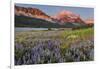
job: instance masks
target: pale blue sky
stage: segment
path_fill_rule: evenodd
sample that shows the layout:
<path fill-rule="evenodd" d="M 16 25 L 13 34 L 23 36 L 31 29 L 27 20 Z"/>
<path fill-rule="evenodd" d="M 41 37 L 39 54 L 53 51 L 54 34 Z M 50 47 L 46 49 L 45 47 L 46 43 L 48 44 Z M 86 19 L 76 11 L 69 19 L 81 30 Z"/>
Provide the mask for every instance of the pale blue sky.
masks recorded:
<path fill-rule="evenodd" d="M 94 9 L 92 8 L 76 7 L 62 6 L 54 6 L 46 5 L 42 5 L 28 4 L 21 4 L 17 3 L 14 5 L 18 6 L 25 7 L 37 8 L 41 10 L 47 14 L 51 16 L 55 15 L 61 11 L 63 10 L 67 10 L 73 12 L 73 13 L 78 14 L 80 15 L 82 19 L 93 18 L 94 18 Z"/>

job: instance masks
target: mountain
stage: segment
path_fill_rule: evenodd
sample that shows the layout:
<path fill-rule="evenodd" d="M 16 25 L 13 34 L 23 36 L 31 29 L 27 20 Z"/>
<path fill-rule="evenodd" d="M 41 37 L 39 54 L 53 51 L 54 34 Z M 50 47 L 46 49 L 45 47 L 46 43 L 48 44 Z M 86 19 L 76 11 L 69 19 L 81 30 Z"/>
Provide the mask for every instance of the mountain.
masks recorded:
<path fill-rule="evenodd" d="M 16 15 L 15 18 L 15 27 L 28 27 L 41 28 L 76 28 L 77 26 L 71 23 L 68 23 L 64 25 L 61 25 L 57 23 L 52 23 L 52 22 L 41 19 L 30 17 L 25 16 L 21 15 L 20 16 Z"/>
<path fill-rule="evenodd" d="M 65 10 L 62 11 L 58 13 L 58 14 L 52 17 L 53 18 L 57 21 L 59 21 L 61 25 L 62 24 L 69 23 L 69 22 L 72 23 L 84 23 L 84 22 L 80 17 L 79 15 L 73 13 L 73 12 Z"/>
<path fill-rule="evenodd" d="M 15 6 L 15 27 L 30 27 L 41 28 L 39 27 L 44 28 L 70 28 L 85 27 L 86 26 L 86 22 L 85 24 L 84 22 L 80 17 L 80 16 L 73 13 L 69 11 L 64 10 L 66 11 L 61 11 L 61 12 L 54 16 L 50 16 L 45 13 L 39 9 L 36 8 L 24 7 Z"/>
<path fill-rule="evenodd" d="M 93 26 L 94 24 L 94 19 L 92 18 L 88 18 L 90 19 L 86 19 L 85 22 L 88 26 Z"/>
<path fill-rule="evenodd" d="M 43 19 L 50 21 L 52 20 L 51 17 L 46 14 L 42 11 L 36 8 L 32 8 L 26 7 L 28 8 L 24 7 L 15 6 L 15 14 L 19 16 L 21 15 L 31 17 L 35 18 L 33 17 Z"/>

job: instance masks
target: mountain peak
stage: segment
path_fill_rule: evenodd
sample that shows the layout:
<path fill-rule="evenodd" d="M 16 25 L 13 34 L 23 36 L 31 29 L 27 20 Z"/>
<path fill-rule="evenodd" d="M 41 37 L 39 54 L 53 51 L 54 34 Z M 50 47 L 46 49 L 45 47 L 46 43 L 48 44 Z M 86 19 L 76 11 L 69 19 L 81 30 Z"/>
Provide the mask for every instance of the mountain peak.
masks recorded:
<path fill-rule="evenodd" d="M 70 16 L 75 17 L 79 17 L 79 15 L 76 15 L 76 14 L 72 12 L 67 10 L 64 10 L 60 12 L 59 11 L 58 15 L 63 16 L 67 16 L 72 17 Z"/>
<path fill-rule="evenodd" d="M 64 11 L 59 12 L 57 15 L 53 16 L 53 18 L 58 20 L 59 21 L 63 24 L 68 22 L 72 22 L 83 23 L 83 21 L 80 17 L 80 15 L 78 15 L 72 12 L 67 10 L 62 10 Z"/>
<path fill-rule="evenodd" d="M 21 15 L 25 16 L 38 18 L 47 20 L 51 20 L 50 16 L 49 16 L 39 9 L 36 8 L 26 7 L 15 6 L 15 14 L 17 15 Z"/>
<path fill-rule="evenodd" d="M 70 14 L 74 14 L 72 12 L 67 10 L 62 10 L 64 11 L 59 12 L 60 15 Z"/>

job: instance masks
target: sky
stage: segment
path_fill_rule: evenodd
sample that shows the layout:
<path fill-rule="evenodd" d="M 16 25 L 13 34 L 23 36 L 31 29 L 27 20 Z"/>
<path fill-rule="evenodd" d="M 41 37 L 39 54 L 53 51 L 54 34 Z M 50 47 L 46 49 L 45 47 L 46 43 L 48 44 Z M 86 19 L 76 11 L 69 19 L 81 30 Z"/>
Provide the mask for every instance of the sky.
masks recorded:
<path fill-rule="evenodd" d="M 80 15 L 80 16 L 83 20 L 86 19 L 90 18 L 94 18 L 94 9 L 92 8 L 80 7 L 76 7 L 62 6 L 58 6 L 46 5 L 42 5 L 28 4 L 23 4 L 17 3 L 14 5 L 18 6 L 25 7 L 37 8 L 41 10 L 50 16 L 53 16 L 60 12 L 64 10 L 70 11 L 76 14 Z"/>

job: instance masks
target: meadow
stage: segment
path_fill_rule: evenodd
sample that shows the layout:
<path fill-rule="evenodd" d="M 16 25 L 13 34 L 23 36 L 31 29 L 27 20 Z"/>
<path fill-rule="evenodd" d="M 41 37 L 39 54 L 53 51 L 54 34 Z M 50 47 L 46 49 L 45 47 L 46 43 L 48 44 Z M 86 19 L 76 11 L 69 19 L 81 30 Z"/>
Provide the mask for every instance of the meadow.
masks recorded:
<path fill-rule="evenodd" d="M 15 56 L 14 61 L 15 59 L 15 65 L 22 65 L 39 64 L 56 63 L 71 62 L 88 61 L 93 61 L 94 59 L 94 29 L 92 28 L 85 28 L 85 29 L 69 30 L 55 30 L 35 31 L 19 32 L 15 32 Z"/>

